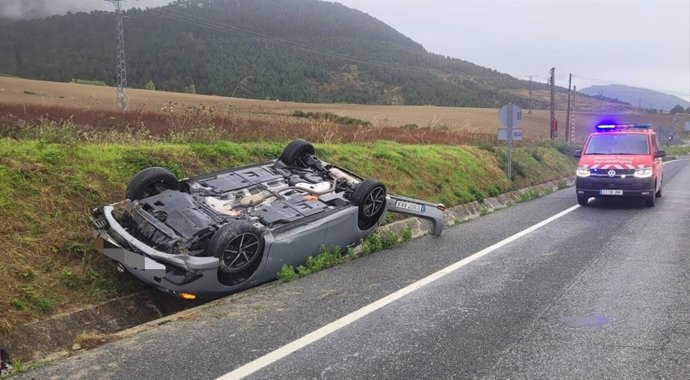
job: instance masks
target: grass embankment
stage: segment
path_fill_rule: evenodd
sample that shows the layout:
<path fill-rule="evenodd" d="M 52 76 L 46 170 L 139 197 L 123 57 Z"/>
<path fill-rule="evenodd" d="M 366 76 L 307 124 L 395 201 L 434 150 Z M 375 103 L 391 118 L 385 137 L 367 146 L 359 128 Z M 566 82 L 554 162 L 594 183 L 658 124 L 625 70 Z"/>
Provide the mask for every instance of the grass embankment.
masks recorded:
<path fill-rule="evenodd" d="M 9 331 L 13 326 L 60 311 L 129 293 L 141 288 L 140 283 L 118 277 L 100 253 L 90 247 L 92 238 L 88 212 L 92 208 L 122 199 L 125 187 L 132 175 L 142 168 L 155 165 L 167 167 L 181 177 L 248 163 L 273 159 L 281 153 L 285 143 L 149 143 L 127 144 L 105 143 L 60 143 L 31 140 L 0 139 L 0 263 L 0 278 L 4 279 L 0 292 L 0 330 Z M 382 142 L 361 145 L 345 144 L 321 144 L 316 146 L 318 155 L 324 160 L 342 165 L 366 177 L 374 177 L 383 181 L 392 192 L 452 205 L 484 198 L 517 188 L 558 178 L 571 173 L 573 160 L 549 145 L 516 148 L 513 154 L 515 181 L 509 181 L 503 173 L 505 149 L 495 147 L 458 147 L 431 145 L 404 145 Z"/>
<path fill-rule="evenodd" d="M 690 155 L 690 146 L 684 145 L 680 145 L 682 146 L 666 146 L 661 149 L 664 149 L 667 154 L 667 158 L 670 159 L 674 159 L 678 157 L 679 156 L 685 156 Z"/>

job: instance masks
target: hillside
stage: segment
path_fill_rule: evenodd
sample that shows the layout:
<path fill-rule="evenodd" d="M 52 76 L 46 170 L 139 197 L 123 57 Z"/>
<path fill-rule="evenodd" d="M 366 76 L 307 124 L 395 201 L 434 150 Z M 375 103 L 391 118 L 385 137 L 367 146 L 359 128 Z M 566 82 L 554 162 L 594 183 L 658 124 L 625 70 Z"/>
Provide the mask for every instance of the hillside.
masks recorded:
<path fill-rule="evenodd" d="M 125 19 L 128 83 L 130 87 L 143 88 L 149 83 L 162 90 L 181 92 L 193 88 L 197 93 L 250 98 L 310 102 L 388 104 L 495 107 L 507 102 L 527 105 L 526 98 L 519 90 L 527 88 L 528 83 L 470 62 L 429 53 L 421 46 L 380 21 L 364 13 L 335 3 L 312 0 L 181 0 L 171 5 L 159 8 L 127 10 Z M 105 12 L 80 13 L 42 19 L 0 22 L 0 73 L 26 78 L 66 82 L 75 79 L 99 81 L 112 85 L 115 79 L 114 49 L 115 23 L 113 15 Z M 532 100 L 536 108 L 546 107 L 544 100 Z"/>
<path fill-rule="evenodd" d="M 586 95 L 595 96 L 602 96 L 609 99 L 617 99 L 643 109 L 651 109 L 667 111 L 677 105 L 681 105 L 684 109 L 690 106 L 689 102 L 679 97 L 651 90 L 621 85 L 597 85 L 578 90 Z"/>

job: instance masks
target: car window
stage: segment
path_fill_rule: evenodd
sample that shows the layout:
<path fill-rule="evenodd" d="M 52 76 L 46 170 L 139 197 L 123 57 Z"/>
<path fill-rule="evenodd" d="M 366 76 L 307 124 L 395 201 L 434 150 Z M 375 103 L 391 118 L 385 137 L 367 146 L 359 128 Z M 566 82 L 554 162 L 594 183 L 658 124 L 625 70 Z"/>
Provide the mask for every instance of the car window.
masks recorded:
<path fill-rule="evenodd" d="M 592 136 L 585 150 L 585 154 L 602 154 L 606 155 L 611 154 L 649 154 L 649 145 L 646 135 L 638 134 L 604 134 Z"/>
<path fill-rule="evenodd" d="M 653 140 L 654 151 L 655 153 L 659 151 L 660 150 L 658 144 L 657 136 L 655 133 L 653 136 L 652 142 Z"/>

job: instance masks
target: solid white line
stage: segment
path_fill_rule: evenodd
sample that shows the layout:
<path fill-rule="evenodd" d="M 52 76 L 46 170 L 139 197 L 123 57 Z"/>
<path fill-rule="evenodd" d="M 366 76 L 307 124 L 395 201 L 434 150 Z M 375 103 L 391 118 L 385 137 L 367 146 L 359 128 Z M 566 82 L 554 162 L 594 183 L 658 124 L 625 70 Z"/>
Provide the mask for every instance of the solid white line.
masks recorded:
<path fill-rule="evenodd" d="M 397 300 L 447 275 L 472 262 L 566 215 L 581 206 L 575 205 L 553 216 L 499 242 L 469 256 L 418 281 L 345 316 L 308 334 L 230 372 L 218 378 L 220 380 L 240 379 L 252 374 L 257 371 L 332 333 Z"/>

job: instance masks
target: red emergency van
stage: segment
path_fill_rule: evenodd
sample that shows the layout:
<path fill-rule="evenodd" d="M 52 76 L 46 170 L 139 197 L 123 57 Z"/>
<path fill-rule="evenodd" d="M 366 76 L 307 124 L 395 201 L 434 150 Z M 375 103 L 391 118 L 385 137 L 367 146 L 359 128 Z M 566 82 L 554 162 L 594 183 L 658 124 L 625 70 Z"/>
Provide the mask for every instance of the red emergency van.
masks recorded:
<path fill-rule="evenodd" d="M 630 197 L 644 198 L 645 204 L 650 207 L 655 206 L 655 199 L 662 196 L 663 174 L 662 158 L 667 154 L 659 146 L 656 134 L 649 124 L 601 124 L 596 126 L 596 132 L 590 134 L 582 149 L 574 151 L 574 156 L 579 158 L 577 170 L 576 188 L 577 200 L 580 205 L 587 205 L 589 198 Z"/>

